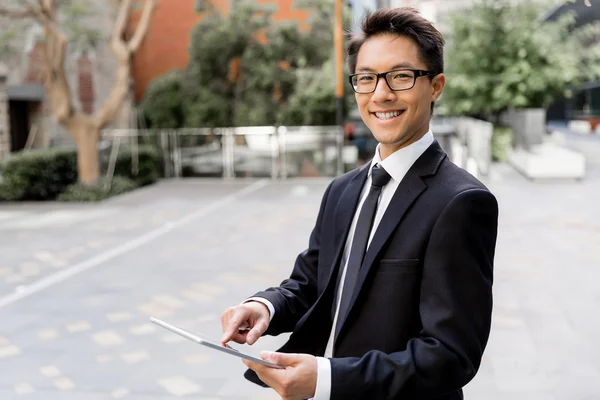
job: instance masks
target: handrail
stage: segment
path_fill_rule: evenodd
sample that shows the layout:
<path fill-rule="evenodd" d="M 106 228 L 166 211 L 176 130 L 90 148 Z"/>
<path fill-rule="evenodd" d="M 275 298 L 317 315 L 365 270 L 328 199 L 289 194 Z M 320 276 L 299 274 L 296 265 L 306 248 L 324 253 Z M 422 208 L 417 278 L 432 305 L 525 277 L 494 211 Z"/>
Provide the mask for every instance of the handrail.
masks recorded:
<path fill-rule="evenodd" d="M 156 142 L 162 153 L 165 161 L 165 176 L 179 178 L 183 176 L 184 158 L 181 150 L 187 148 L 182 142 L 183 138 L 194 137 L 215 137 L 216 146 L 206 150 L 204 155 L 220 153 L 219 167 L 222 167 L 222 177 L 227 178 L 234 178 L 236 174 L 236 155 L 245 148 L 264 158 L 270 158 L 270 178 L 287 178 L 292 174 L 288 167 L 291 155 L 295 153 L 312 152 L 323 152 L 319 157 L 323 159 L 323 163 L 331 162 L 328 175 L 340 175 L 345 171 L 342 156 L 342 149 L 344 142 L 344 132 L 342 127 L 336 126 L 247 126 L 245 127 L 199 128 L 165 129 L 104 129 L 101 133 L 101 140 L 115 140 L 127 137 L 137 138 L 136 142 L 145 137 L 151 138 L 156 136 Z M 238 143 L 238 137 L 245 137 L 244 146 Z M 192 147 L 200 148 L 207 145 L 193 145 Z"/>

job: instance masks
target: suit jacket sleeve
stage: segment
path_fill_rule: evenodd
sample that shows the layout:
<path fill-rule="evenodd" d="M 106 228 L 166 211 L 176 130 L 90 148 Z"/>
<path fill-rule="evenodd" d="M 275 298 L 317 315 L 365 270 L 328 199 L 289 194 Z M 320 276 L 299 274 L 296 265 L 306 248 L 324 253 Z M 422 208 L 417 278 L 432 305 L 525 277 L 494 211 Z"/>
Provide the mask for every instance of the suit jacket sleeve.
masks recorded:
<path fill-rule="evenodd" d="M 272 335 L 277 335 L 284 332 L 289 332 L 293 330 L 296 324 L 315 302 L 317 298 L 317 272 L 320 244 L 321 226 L 330 189 L 333 182 L 327 188 L 323 197 L 315 226 L 310 236 L 308 249 L 298 255 L 290 278 L 282 282 L 279 287 L 270 288 L 253 296 L 268 299 L 274 305 L 275 313 L 265 334 Z"/>
<path fill-rule="evenodd" d="M 459 390 L 472 379 L 479 367 L 490 329 L 492 306 L 493 261 L 497 234 L 498 206 L 495 197 L 485 189 L 469 189 L 455 196 L 447 205 L 434 226 L 425 254 L 419 305 L 422 327 L 419 337 L 409 340 L 406 350 L 388 354 L 378 351 L 371 351 L 360 358 L 331 358 L 332 374 L 332 399 L 361 399 L 366 398 L 389 399 L 409 398 L 424 399 L 435 398 Z"/>

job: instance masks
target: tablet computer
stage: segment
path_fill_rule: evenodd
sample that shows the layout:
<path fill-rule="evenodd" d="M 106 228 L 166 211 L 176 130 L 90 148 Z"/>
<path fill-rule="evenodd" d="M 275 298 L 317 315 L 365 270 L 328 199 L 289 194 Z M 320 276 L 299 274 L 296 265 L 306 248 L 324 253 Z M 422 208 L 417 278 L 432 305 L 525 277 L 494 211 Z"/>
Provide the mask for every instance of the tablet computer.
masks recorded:
<path fill-rule="evenodd" d="M 175 326 L 158 319 L 151 317 L 150 321 L 164 328 L 182 336 L 190 340 L 210 348 L 238 357 L 269 367 L 279 369 L 285 369 L 285 367 L 261 359 L 241 352 L 230 347 L 226 347 L 215 341 L 208 340 L 195 333 L 183 328 Z"/>

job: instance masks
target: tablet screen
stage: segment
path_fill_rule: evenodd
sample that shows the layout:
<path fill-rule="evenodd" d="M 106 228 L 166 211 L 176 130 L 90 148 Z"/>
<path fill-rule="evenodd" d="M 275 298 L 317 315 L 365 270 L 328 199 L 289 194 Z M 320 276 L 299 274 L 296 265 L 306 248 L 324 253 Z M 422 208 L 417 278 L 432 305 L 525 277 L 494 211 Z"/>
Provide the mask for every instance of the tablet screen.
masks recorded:
<path fill-rule="evenodd" d="M 284 367 L 241 352 L 233 348 L 222 346 L 218 341 L 208 340 L 196 333 L 180 327 L 173 325 L 152 317 L 150 321 L 160 326 L 184 337 L 195 342 L 218 351 L 255 362 L 272 368 L 285 369 Z"/>

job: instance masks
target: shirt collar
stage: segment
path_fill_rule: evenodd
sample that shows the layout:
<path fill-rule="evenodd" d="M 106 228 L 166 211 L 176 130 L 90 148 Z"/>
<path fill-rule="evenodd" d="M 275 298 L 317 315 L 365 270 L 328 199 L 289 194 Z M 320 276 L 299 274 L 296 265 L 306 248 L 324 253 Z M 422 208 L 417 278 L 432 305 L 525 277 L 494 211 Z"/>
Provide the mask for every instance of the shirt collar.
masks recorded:
<path fill-rule="evenodd" d="M 426 134 L 417 141 L 396 151 L 382 161 L 380 157 L 379 150 L 380 145 L 378 143 L 374 157 L 369 168 L 368 176 L 370 177 L 373 168 L 376 164 L 380 164 L 390 175 L 393 180 L 400 182 L 414 163 L 434 141 L 434 137 L 432 132 L 430 129 Z"/>

